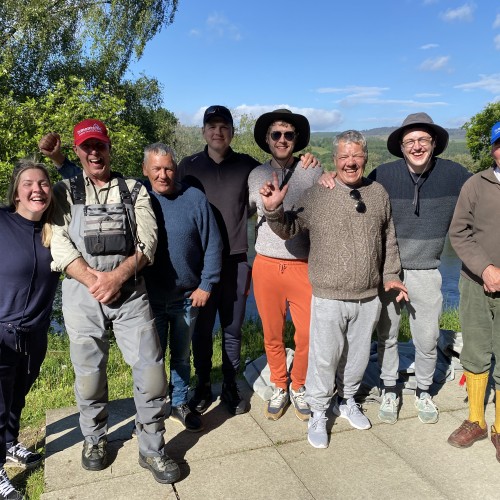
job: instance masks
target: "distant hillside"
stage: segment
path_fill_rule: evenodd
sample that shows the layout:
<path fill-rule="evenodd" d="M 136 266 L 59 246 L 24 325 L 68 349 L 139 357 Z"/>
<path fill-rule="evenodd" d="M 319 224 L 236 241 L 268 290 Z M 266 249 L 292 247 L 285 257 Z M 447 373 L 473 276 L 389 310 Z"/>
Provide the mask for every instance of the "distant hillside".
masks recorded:
<path fill-rule="evenodd" d="M 361 131 L 366 137 L 377 137 L 385 139 L 398 127 L 380 127 Z M 465 140 L 465 130 L 458 128 L 447 129 L 451 140 Z M 310 137 L 319 139 L 324 137 L 328 138 L 332 138 L 340 132 L 312 132 Z"/>

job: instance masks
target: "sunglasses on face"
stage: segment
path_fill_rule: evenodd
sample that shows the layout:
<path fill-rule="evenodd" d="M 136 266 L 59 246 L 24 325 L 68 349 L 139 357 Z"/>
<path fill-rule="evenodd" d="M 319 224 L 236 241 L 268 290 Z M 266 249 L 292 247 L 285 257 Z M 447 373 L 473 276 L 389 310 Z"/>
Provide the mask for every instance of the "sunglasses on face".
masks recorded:
<path fill-rule="evenodd" d="M 273 141 L 277 141 L 281 139 L 282 135 L 288 141 L 292 141 L 296 138 L 298 134 L 296 132 L 290 131 L 283 132 L 279 131 L 274 131 L 270 133 L 270 136 Z"/>
<path fill-rule="evenodd" d="M 350 191 L 349 195 L 352 199 L 356 201 L 356 203 L 355 208 L 358 213 L 365 213 L 366 211 L 366 206 L 363 200 L 362 200 L 360 192 L 356 189 L 354 189 Z"/>

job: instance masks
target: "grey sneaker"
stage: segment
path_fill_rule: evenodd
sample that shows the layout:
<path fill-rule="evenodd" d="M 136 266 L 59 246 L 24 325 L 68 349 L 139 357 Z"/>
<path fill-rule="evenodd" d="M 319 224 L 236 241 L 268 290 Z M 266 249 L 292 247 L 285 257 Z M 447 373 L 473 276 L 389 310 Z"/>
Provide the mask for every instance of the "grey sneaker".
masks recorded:
<path fill-rule="evenodd" d="M 139 452 L 139 465 L 144 468 L 149 469 L 152 473 L 155 480 L 160 483 L 165 484 L 172 484 L 179 480 L 180 476 L 180 470 L 178 465 L 170 458 L 165 454 L 159 456 L 149 457 L 144 456 Z"/>
<path fill-rule="evenodd" d="M 421 422 L 425 424 L 433 424 L 438 422 L 439 418 L 439 412 L 437 407 L 428 392 L 422 392 L 419 398 L 415 397 L 415 406 L 418 411 L 418 417 Z"/>
<path fill-rule="evenodd" d="M 326 428 L 327 419 L 325 411 L 316 411 L 312 410 L 310 418 L 308 424 L 308 441 L 310 445 L 316 448 L 323 449 L 328 447 L 328 436 Z"/>
<path fill-rule="evenodd" d="M 361 430 L 365 430 L 370 428 L 371 424 L 368 418 L 363 413 L 359 404 L 356 403 L 353 397 L 346 400 L 344 399 L 340 400 L 337 396 L 334 406 L 332 408 L 332 412 L 339 417 L 347 419 L 352 427 Z"/>
<path fill-rule="evenodd" d="M 13 487 L 5 471 L 2 466 L 0 469 L 0 499 L 19 500 L 23 500 L 23 495 Z"/>
<path fill-rule="evenodd" d="M 276 387 L 274 391 L 273 395 L 269 401 L 267 406 L 265 410 L 265 417 L 271 420 L 275 420 L 279 419 L 282 415 L 286 406 L 290 403 L 289 393 L 281 388 Z"/>
<path fill-rule="evenodd" d="M 378 413 L 378 417 L 382 422 L 390 424 L 395 424 L 398 419 L 398 414 L 399 404 L 400 400 L 394 392 L 388 392 L 384 393 L 382 401 Z"/>
<path fill-rule="evenodd" d="M 291 402 L 294 407 L 297 418 L 302 421 L 306 421 L 309 420 L 311 412 L 310 408 L 304 398 L 305 392 L 305 388 L 303 385 L 298 391 L 294 391 L 290 386 L 290 398 Z"/>

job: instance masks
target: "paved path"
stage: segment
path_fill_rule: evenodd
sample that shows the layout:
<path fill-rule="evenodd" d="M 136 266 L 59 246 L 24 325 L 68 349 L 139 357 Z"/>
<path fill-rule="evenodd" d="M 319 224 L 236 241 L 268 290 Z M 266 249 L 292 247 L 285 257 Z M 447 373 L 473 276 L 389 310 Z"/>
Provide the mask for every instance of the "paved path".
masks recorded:
<path fill-rule="evenodd" d="M 331 439 L 328 450 L 316 450 L 308 444 L 306 434 L 307 425 L 296 418 L 291 407 L 278 422 L 267 421 L 263 416 L 264 402 L 256 395 L 252 395 L 245 382 L 240 383 L 244 393 L 251 398 L 252 411 L 242 416 L 230 417 L 217 400 L 203 418 L 205 430 L 197 434 L 186 432 L 177 422 L 167 421 L 167 452 L 181 465 L 182 479 L 174 485 L 162 485 L 154 481 L 150 472 L 140 467 L 137 462 L 137 441 L 130 436 L 134 414 L 133 400 L 128 399 L 111 402 L 109 439 L 110 466 L 102 472 L 90 472 L 83 470 L 80 464 L 82 441 L 75 407 L 47 412 L 47 425 L 44 500 L 149 499 L 211 500 L 230 499 L 385 499 L 500 499 L 500 465 L 495 458 L 495 449 L 488 438 L 465 450 L 453 448 L 446 443 L 447 436 L 467 417 L 464 389 L 455 381 L 445 384 L 435 399 L 441 411 L 439 424 L 423 425 L 417 420 L 412 396 L 406 396 L 399 420 L 394 426 L 377 421 L 377 404 L 364 405 L 373 426 L 368 432 L 352 429 L 345 419 L 330 417 Z M 490 403 L 487 408 L 487 421 L 493 424 L 494 408 Z"/>

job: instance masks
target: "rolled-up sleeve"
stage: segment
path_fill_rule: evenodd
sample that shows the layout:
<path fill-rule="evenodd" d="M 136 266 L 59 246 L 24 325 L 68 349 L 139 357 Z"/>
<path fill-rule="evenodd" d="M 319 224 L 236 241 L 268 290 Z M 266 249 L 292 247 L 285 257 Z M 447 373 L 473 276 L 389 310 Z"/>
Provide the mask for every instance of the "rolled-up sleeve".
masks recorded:
<path fill-rule="evenodd" d="M 138 244 L 138 248 L 145 256 L 151 265 L 153 262 L 157 244 L 157 222 L 153 210 L 149 194 L 144 186 L 141 186 L 137 199 L 134 206 L 134 210 L 136 219 Z"/>
<path fill-rule="evenodd" d="M 61 181 L 54 186 L 55 209 L 54 222 L 52 226 L 51 252 L 53 260 L 51 264 L 52 271 L 60 272 L 64 272 L 69 264 L 81 256 L 81 254 L 74 245 L 69 236 L 68 230 L 72 215 L 71 210 L 72 204 L 71 195 L 69 189 L 69 183 L 66 181 Z"/>

